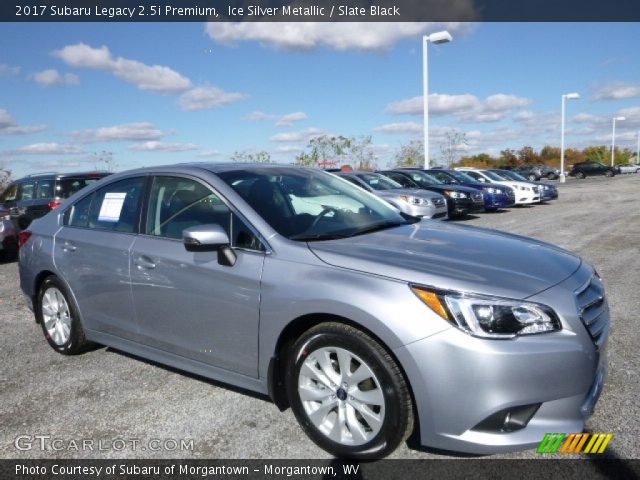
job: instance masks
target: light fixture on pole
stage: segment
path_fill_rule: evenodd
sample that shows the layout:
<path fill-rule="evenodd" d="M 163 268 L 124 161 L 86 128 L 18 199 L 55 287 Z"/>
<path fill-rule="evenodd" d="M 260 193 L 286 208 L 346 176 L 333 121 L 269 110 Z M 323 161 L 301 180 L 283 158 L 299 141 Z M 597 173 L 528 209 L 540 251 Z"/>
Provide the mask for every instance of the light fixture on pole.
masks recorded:
<path fill-rule="evenodd" d="M 446 31 L 441 31 L 426 35 L 423 36 L 423 105 L 424 127 L 424 163 L 425 169 L 429 169 L 429 143 L 428 120 L 428 56 L 427 51 L 429 42 L 436 44 L 446 43 L 452 41 L 452 36 Z"/>
<path fill-rule="evenodd" d="M 611 167 L 615 166 L 614 165 L 615 147 L 615 133 L 616 121 L 623 121 L 627 118 L 623 116 L 619 116 L 617 117 L 613 117 L 612 137 L 611 156 Z"/>
<path fill-rule="evenodd" d="M 573 93 L 563 94 L 562 97 L 561 134 L 561 155 L 560 174 L 559 178 L 561 183 L 564 183 L 566 180 L 565 174 L 564 159 L 564 148 L 565 126 L 565 103 L 566 99 L 579 99 L 580 95 L 574 92 Z"/>

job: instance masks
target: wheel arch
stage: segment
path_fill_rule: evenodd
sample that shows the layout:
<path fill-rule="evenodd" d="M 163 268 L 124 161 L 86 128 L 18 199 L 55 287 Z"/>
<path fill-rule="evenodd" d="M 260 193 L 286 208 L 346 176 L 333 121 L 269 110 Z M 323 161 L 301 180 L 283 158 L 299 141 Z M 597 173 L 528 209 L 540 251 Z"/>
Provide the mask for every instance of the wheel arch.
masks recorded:
<path fill-rule="evenodd" d="M 290 407 L 287 397 L 285 382 L 286 368 L 288 350 L 295 341 L 305 332 L 319 324 L 331 322 L 346 324 L 363 332 L 377 342 L 391 357 L 398 367 L 408 388 L 411 399 L 414 418 L 414 431 L 419 428 L 420 423 L 412 386 L 403 365 L 394 353 L 379 336 L 361 324 L 343 316 L 325 313 L 312 313 L 300 316 L 290 321 L 281 332 L 276 343 L 274 351 L 269 363 L 267 384 L 269 396 L 279 409 L 283 411 Z"/>
<path fill-rule="evenodd" d="M 55 273 L 49 270 L 44 270 L 39 272 L 34 279 L 34 286 L 32 298 L 32 304 L 35 312 L 38 307 L 38 301 L 39 293 L 40 289 L 46 278 L 53 276 L 59 278 Z M 34 315 L 36 324 L 39 324 L 40 322 L 37 314 Z"/>

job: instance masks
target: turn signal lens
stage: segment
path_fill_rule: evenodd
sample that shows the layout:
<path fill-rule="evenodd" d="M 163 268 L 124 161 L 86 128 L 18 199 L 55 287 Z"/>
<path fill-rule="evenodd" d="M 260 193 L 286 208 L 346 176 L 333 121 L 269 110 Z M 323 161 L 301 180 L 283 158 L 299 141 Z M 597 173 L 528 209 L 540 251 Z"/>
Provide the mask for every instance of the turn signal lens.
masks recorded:
<path fill-rule="evenodd" d="M 446 309 L 443 304 L 438 295 L 433 292 L 416 287 L 412 287 L 412 291 L 428 306 L 436 313 L 444 319 L 450 321 L 451 321 Z"/>

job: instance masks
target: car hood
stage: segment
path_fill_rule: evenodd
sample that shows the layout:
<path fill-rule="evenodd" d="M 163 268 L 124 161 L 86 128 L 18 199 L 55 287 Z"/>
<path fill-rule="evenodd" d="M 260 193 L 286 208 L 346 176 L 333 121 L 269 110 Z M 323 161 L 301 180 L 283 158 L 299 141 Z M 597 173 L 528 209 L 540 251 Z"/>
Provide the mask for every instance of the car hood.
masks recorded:
<path fill-rule="evenodd" d="M 581 261 L 580 257 L 553 245 L 531 239 L 484 228 L 448 224 L 427 220 L 418 223 L 338 240 L 310 242 L 309 247 L 318 258 L 327 264 L 442 289 L 472 292 L 514 298 L 525 298 L 540 292 L 566 279 L 579 268 Z"/>
<path fill-rule="evenodd" d="M 427 191 L 421 189 L 415 189 L 403 188 L 400 189 L 375 190 L 372 192 L 382 197 L 397 197 L 402 195 L 422 197 L 429 198 L 435 197 L 439 197 L 441 195 L 435 192 Z"/>

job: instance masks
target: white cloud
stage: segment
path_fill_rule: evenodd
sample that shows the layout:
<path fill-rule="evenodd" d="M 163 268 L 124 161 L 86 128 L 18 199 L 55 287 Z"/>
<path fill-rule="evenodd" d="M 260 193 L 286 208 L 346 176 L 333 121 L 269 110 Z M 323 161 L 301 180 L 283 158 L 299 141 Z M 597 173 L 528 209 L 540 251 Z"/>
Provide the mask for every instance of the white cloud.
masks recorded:
<path fill-rule="evenodd" d="M 154 151 L 175 152 L 179 152 L 195 150 L 199 148 L 197 145 L 189 143 L 167 143 L 156 141 L 149 141 L 137 144 L 136 144 L 131 147 L 132 150 L 139 151 Z"/>
<path fill-rule="evenodd" d="M 6 64 L 0 64 L 0 77 L 6 77 L 15 76 L 19 74 L 21 70 L 21 67 L 17 66 L 13 66 Z"/>
<path fill-rule="evenodd" d="M 70 73 L 60 74 L 56 69 L 48 69 L 43 71 L 33 74 L 33 79 L 40 85 L 44 87 L 59 86 L 79 85 L 79 78 L 77 75 Z"/>
<path fill-rule="evenodd" d="M 220 156 L 222 154 L 217 150 L 204 150 L 199 153 L 198 152 L 198 157 L 203 157 L 207 158 Z"/>
<path fill-rule="evenodd" d="M 193 87 L 191 80 L 167 66 L 159 65 L 147 65 L 141 62 L 121 57 L 114 58 L 107 46 L 95 48 L 83 43 L 77 43 L 52 52 L 53 55 L 61 59 L 69 66 L 105 70 L 129 83 L 136 85 L 140 89 L 163 94 L 181 94 L 179 101 L 181 108 L 189 111 L 216 108 L 246 98 L 244 94 L 226 92 L 216 87 L 208 85 Z"/>
<path fill-rule="evenodd" d="M 308 118 L 307 114 L 303 112 L 295 112 L 283 115 L 277 118 L 276 126 L 293 126 L 294 123 L 304 120 Z"/>
<path fill-rule="evenodd" d="M 640 97 L 640 83 L 632 84 L 624 82 L 615 82 L 611 84 L 598 87 L 595 91 L 593 97 L 596 100 L 617 100 L 631 98 Z"/>
<path fill-rule="evenodd" d="M 70 144 L 48 143 L 37 143 L 35 144 L 27 145 L 16 150 L 15 153 L 23 154 L 46 155 L 69 154 L 77 154 L 82 153 L 82 149 L 75 145 Z"/>
<path fill-rule="evenodd" d="M 327 22 L 213 22 L 206 25 L 206 31 L 211 38 L 220 43 L 231 44 L 243 41 L 255 41 L 267 46 L 290 50 L 309 50 L 323 46 L 342 51 L 352 49 L 374 51 L 387 50 L 399 41 L 406 39 L 418 39 L 428 31 L 435 31 L 445 28 L 453 33 L 466 31 L 470 28 L 468 24 L 460 23 L 446 23 L 390 22 L 341 22 L 337 23 Z M 459 13 L 456 18 L 472 19 L 473 13 L 473 0 L 457 0 L 456 9 Z M 448 0 L 440 0 L 450 8 L 452 3 Z"/>
<path fill-rule="evenodd" d="M 279 127 L 292 127 L 297 122 L 308 119 L 308 115 L 304 112 L 299 111 L 281 115 L 270 114 L 260 111 L 253 111 L 245 116 L 244 119 L 250 121 L 258 121 L 271 120 L 275 121 L 275 125 Z"/>
<path fill-rule="evenodd" d="M 529 105 L 531 101 L 526 98 L 502 93 L 492 95 L 483 100 L 471 94 L 454 95 L 433 93 L 429 95 L 429 115 L 440 116 L 452 115 L 465 122 L 476 123 L 494 122 L 505 118 L 513 109 Z M 408 115 L 423 115 L 423 96 L 417 96 L 411 98 L 390 103 L 386 109 L 386 113 Z"/>
<path fill-rule="evenodd" d="M 274 142 L 306 142 L 310 139 L 314 137 L 320 136 L 327 133 L 325 131 L 317 128 L 309 128 L 303 131 L 293 132 L 280 133 L 270 137 L 270 140 Z"/>
<path fill-rule="evenodd" d="M 299 146 L 291 145 L 283 145 L 275 148 L 272 152 L 272 153 L 277 154 L 296 154 L 301 153 L 303 149 Z"/>
<path fill-rule="evenodd" d="M 69 66 L 87 68 L 107 70 L 116 76 L 130 83 L 134 84 L 140 89 L 163 93 L 173 93 L 185 91 L 191 87 L 191 81 L 177 72 L 166 66 L 156 65 L 150 66 L 140 62 L 120 57 L 114 58 L 107 47 L 94 48 L 83 43 L 69 45 L 59 50 L 54 51 L 53 55 L 61 59 Z"/>
<path fill-rule="evenodd" d="M 45 125 L 23 126 L 18 125 L 12 115 L 6 110 L 0 108 L 0 135 L 18 135 L 34 133 L 42 131 L 47 128 Z"/>
<path fill-rule="evenodd" d="M 398 123 L 392 123 L 383 125 L 379 127 L 374 128 L 374 131 L 387 134 L 412 134 L 419 133 L 423 131 L 423 125 L 415 122 L 402 122 Z"/>
<path fill-rule="evenodd" d="M 181 95 L 179 101 L 180 106 L 184 110 L 190 111 L 217 108 L 247 98 L 247 95 L 235 92 L 226 92 L 216 87 L 210 86 L 203 86 L 194 88 Z"/>
<path fill-rule="evenodd" d="M 149 122 L 138 122 L 94 129 L 90 129 L 71 132 L 71 134 L 76 140 L 86 142 L 112 141 L 135 140 L 133 141 L 158 139 L 164 135 L 162 131 Z"/>

